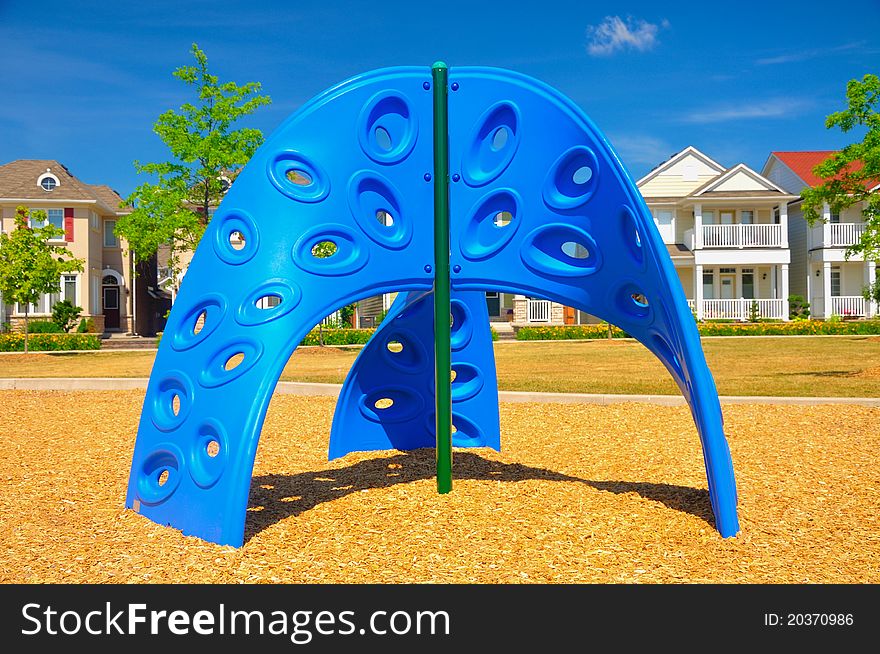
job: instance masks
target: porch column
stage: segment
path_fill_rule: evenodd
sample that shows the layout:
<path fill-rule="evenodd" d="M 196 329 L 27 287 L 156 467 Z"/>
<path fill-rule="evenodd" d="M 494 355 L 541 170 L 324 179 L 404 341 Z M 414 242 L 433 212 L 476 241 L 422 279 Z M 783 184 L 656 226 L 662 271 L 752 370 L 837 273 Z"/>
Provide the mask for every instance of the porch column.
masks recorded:
<path fill-rule="evenodd" d="M 694 205 L 694 249 L 699 249 L 703 247 L 702 216 L 702 208 L 700 203 Z M 699 284 L 702 288 L 702 283 Z"/>
<path fill-rule="evenodd" d="M 876 281 L 876 264 L 873 260 L 866 262 L 866 285 L 873 288 Z M 873 317 L 877 312 L 876 304 L 872 298 L 866 304 L 866 317 Z"/>
<path fill-rule="evenodd" d="M 831 315 L 831 262 L 826 260 L 823 264 L 823 318 L 829 318 Z"/>
<path fill-rule="evenodd" d="M 831 243 L 831 231 L 830 218 L 831 214 L 829 205 L 824 202 L 822 216 L 823 224 L 823 238 L 822 247 L 830 247 Z M 830 296 L 830 292 L 826 294 L 826 298 Z M 830 263 L 829 265 L 829 271 L 830 269 Z"/>
<path fill-rule="evenodd" d="M 703 319 L 703 285 L 702 281 L 703 275 L 703 265 L 695 265 L 694 282 L 695 310 L 698 321 Z"/>
<path fill-rule="evenodd" d="M 786 321 L 789 320 L 789 309 L 788 305 L 789 287 L 789 264 L 781 264 L 780 268 L 781 278 L 781 283 L 782 315 L 782 319 Z"/>
<path fill-rule="evenodd" d="M 788 239 L 788 225 L 787 202 L 781 202 L 779 205 L 779 211 L 781 235 L 781 248 L 789 248 Z"/>
<path fill-rule="evenodd" d="M 736 299 L 743 299 L 742 286 L 742 267 L 738 265 L 736 269 L 735 284 L 734 295 Z"/>

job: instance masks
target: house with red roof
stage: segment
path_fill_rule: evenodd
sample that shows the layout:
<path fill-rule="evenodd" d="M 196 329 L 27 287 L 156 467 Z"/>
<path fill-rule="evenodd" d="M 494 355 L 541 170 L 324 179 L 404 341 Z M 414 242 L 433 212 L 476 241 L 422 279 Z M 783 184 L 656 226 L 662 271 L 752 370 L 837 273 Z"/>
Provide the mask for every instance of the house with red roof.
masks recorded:
<path fill-rule="evenodd" d="M 876 276 L 876 261 L 866 261 L 861 254 L 847 255 L 847 249 L 858 242 L 866 224 L 862 216 L 863 203 L 858 203 L 840 212 L 833 212 L 826 203 L 823 208 L 822 221 L 810 227 L 803 216 L 800 196 L 805 188 L 818 186 L 823 180 L 813 173 L 813 169 L 836 151 L 818 151 L 775 151 L 770 154 L 762 172 L 768 179 L 798 197 L 789 204 L 788 237 L 792 255 L 790 287 L 791 293 L 804 296 L 811 303 L 811 316 L 821 318 L 836 316 L 847 318 L 867 318 L 877 314 L 875 303 L 864 299 L 863 288 L 874 283 Z"/>

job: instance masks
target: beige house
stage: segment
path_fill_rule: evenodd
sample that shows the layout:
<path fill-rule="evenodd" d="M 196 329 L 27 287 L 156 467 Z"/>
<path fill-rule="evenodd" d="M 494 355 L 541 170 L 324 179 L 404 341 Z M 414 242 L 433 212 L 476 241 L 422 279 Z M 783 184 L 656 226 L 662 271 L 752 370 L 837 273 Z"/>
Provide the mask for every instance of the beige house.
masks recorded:
<path fill-rule="evenodd" d="M 863 289 L 876 281 L 876 262 L 865 259 L 861 254 L 847 255 L 847 249 L 858 242 L 866 227 L 862 213 L 865 204 L 859 203 L 839 213 L 832 212 L 826 203 L 823 208 L 822 222 L 809 226 L 803 216 L 800 196 L 789 205 L 789 238 L 793 256 L 791 291 L 806 298 L 810 303 L 811 315 L 818 318 L 837 316 L 844 318 L 870 318 L 877 314 L 876 304 L 863 298 Z M 822 180 L 813 174 L 813 169 L 835 151 L 777 151 L 770 154 L 763 171 L 766 176 L 792 193 L 800 195 L 803 189 L 821 184 Z M 880 183 L 870 182 L 869 190 L 880 193 Z"/>
<path fill-rule="evenodd" d="M 698 319 L 747 320 L 754 309 L 761 318 L 788 320 L 789 268 L 791 261 L 788 239 L 788 203 L 798 197 L 742 163 L 727 168 L 693 147 L 688 147 L 661 163 L 636 183 L 648 207 L 677 272 L 690 307 Z M 593 317 L 565 306 L 545 300 L 513 296 L 513 322 L 515 326 L 577 324 L 596 321 Z"/>
<path fill-rule="evenodd" d="M 65 231 L 58 243 L 67 247 L 75 257 L 84 260 L 84 271 L 63 275 L 59 282 L 59 292 L 45 295 L 27 313 L 34 318 L 48 318 L 55 302 L 65 298 L 83 309 L 83 318 L 92 318 L 97 332 L 150 334 L 155 332 L 155 287 L 155 265 L 150 282 L 150 265 L 138 268 L 142 274 L 135 277 L 133 259 L 125 244 L 114 232 L 117 219 L 129 210 L 120 208 L 122 198 L 108 186 L 87 184 L 73 176 L 65 166 L 54 160 L 17 160 L 0 167 L 0 230 L 8 232 L 14 229 L 14 217 L 17 206 L 45 211 L 48 222 Z M 0 298 L 0 322 L 9 324 L 12 329 L 20 329 L 23 323 L 24 307 L 3 303 Z"/>

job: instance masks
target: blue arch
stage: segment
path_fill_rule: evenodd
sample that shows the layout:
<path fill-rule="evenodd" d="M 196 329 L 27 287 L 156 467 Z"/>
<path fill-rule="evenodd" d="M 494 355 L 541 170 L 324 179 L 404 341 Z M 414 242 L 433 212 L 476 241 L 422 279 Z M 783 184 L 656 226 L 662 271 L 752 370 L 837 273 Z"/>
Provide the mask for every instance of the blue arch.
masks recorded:
<path fill-rule="evenodd" d="M 390 68 L 355 77 L 311 100 L 277 129 L 239 175 L 210 224 L 194 256 L 168 322 L 148 386 L 132 462 L 126 505 L 155 521 L 214 542 L 241 545 L 251 473 L 262 424 L 274 386 L 292 352 L 311 327 L 336 308 L 366 296 L 395 291 L 428 292 L 433 283 L 431 77 L 429 68 Z M 701 437 L 713 509 L 719 531 L 726 536 L 737 533 L 735 485 L 718 400 L 680 284 L 643 201 L 610 146 L 578 108 L 551 88 L 520 75 L 491 68 L 450 69 L 450 140 L 453 167 L 451 257 L 454 293 L 495 289 L 555 299 L 610 320 L 635 336 L 662 360 L 688 400 Z M 337 247 L 331 257 L 315 257 L 315 246 L 329 240 Z M 498 213 L 510 214 L 510 224 L 496 220 Z M 379 220 L 378 211 L 391 213 L 393 221 Z"/>

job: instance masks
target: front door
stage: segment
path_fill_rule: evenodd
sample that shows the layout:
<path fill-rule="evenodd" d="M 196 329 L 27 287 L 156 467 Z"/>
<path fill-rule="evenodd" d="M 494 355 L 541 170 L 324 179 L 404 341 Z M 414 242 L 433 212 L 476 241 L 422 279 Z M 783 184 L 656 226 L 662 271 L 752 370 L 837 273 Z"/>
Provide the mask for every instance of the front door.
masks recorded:
<path fill-rule="evenodd" d="M 734 299 L 734 295 L 735 275 L 720 275 L 720 299 Z"/>
<path fill-rule="evenodd" d="M 500 296 L 498 292 L 486 292 L 486 299 L 489 318 L 500 318 Z"/>
<path fill-rule="evenodd" d="M 119 285 L 103 285 L 103 307 L 104 323 L 105 329 L 118 329 L 120 326 L 120 312 L 119 308 L 120 290 Z"/>

